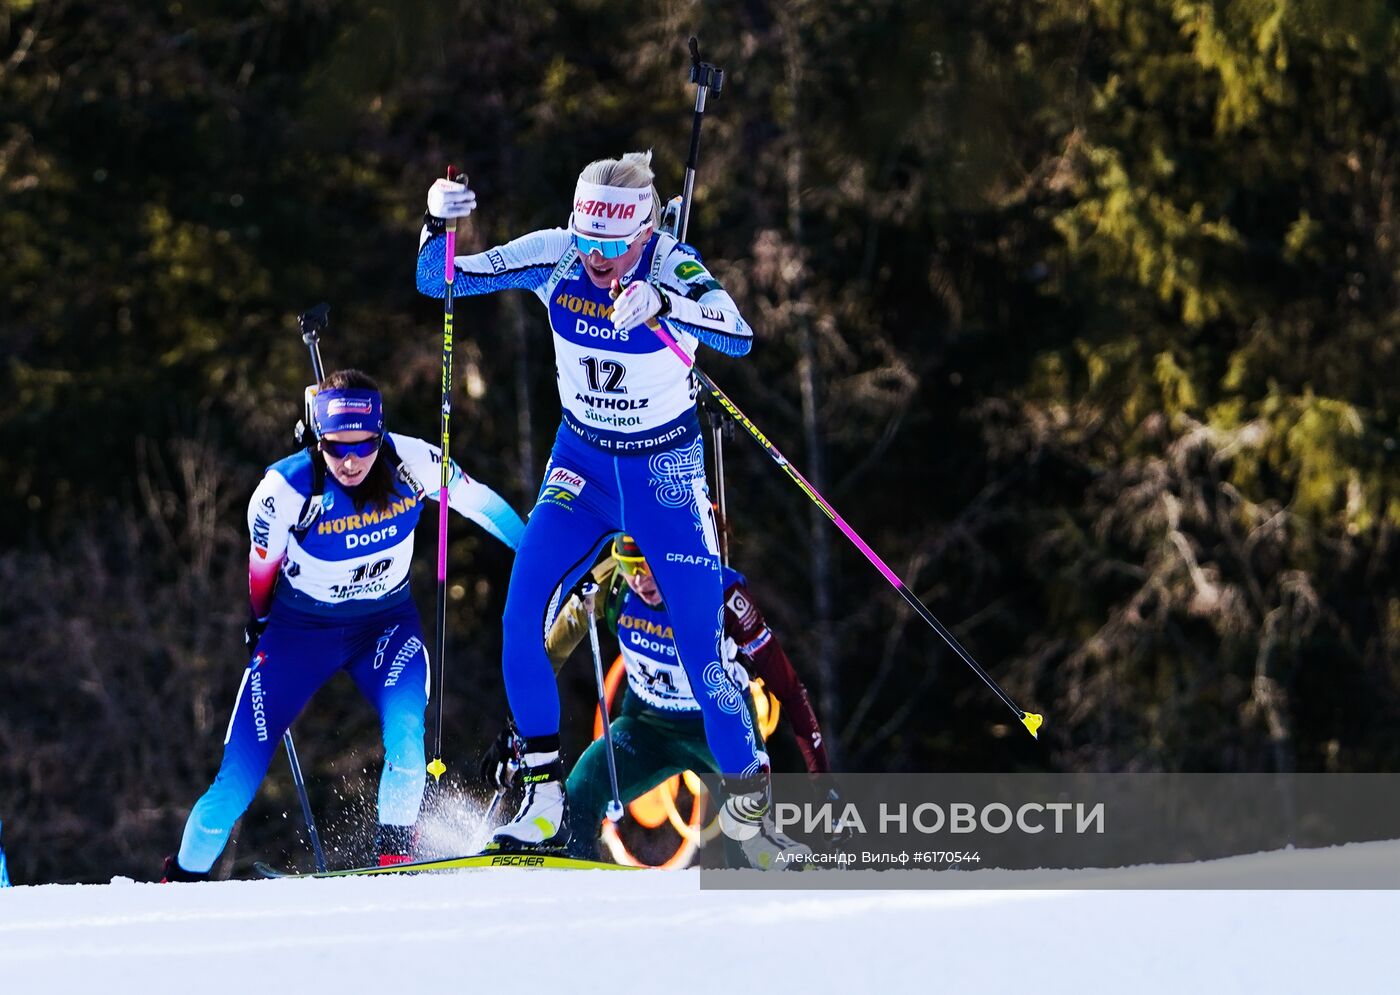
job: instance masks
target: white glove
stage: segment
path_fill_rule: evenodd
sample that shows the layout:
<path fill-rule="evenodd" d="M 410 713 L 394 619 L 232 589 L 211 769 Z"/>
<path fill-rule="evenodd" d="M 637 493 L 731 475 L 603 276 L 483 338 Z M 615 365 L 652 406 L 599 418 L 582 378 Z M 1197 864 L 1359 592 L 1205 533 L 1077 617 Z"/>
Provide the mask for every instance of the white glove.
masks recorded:
<path fill-rule="evenodd" d="M 631 284 L 618 296 L 613 305 L 612 318 L 614 328 L 619 331 L 628 330 L 641 325 L 653 318 L 669 312 L 669 302 L 658 288 L 646 281 L 636 281 Z"/>
<path fill-rule="evenodd" d="M 721 648 L 724 669 L 727 674 L 738 686 L 747 688 L 751 681 L 750 674 L 740 659 L 738 645 L 732 637 L 726 635 L 722 641 Z"/>
<path fill-rule="evenodd" d="M 469 216 L 476 207 L 476 195 L 466 184 L 464 176 L 461 182 L 438 178 L 428 192 L 427 203 L 428 213 L 434 217 L 450 220 Z"/>

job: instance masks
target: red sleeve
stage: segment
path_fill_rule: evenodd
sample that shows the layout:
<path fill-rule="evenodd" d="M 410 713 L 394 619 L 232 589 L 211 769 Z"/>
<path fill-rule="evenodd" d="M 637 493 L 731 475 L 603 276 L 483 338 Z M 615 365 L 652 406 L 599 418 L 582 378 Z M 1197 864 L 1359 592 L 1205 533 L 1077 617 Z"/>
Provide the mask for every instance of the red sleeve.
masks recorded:
<path fill-rule="evenodd" d="M 260 550 L 255 549 L 249 560 L 249 588 L 250 602 L 254 616 L 264 618 L 269 614 L 283 556 L 272 561 L 258 556 L 267 556 Z"/>
<path fill-rule="evenodd" d="M 725 632 L 737 643 L 740 652 L 751 661 L 754 676 L 762 678 L 766 686 L 777 698 L 785 710 L 809 773 L 829 773 L 830 767 L 816 715 L 804 686 L 781 645 L 768 627 L 761 613 L 742 584 L 734 584 L 725 593 Z"/>

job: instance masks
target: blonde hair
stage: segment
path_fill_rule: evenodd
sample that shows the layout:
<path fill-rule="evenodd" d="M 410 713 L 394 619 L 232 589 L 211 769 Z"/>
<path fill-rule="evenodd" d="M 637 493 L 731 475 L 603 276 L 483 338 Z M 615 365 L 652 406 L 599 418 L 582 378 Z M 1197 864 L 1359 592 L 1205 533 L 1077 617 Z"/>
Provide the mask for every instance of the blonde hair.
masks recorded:
<path fill-rule="evenodd" d="M 653 227 L 659 225 L 660 211 L 660 198 L 654 183 L 654 175 L 651 165 L 652 151 L 648 150 L 644 152 L 628 152 L 619 159 L 602 159 L 589 163 L 579 175 L 578 179 L 602 185 L 624 188 L 640 188 L 650 186 L 652 194 L 652 209 L 650 223 Z"/>

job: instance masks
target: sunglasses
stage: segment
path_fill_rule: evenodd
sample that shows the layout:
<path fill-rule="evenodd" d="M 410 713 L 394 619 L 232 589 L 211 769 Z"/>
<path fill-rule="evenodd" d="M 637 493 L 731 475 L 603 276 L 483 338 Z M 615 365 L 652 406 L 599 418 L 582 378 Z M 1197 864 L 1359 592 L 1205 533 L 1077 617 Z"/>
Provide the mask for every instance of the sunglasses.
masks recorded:
<path fill-rule="evenodd" d="M 593 238 L 573 233 L 573 244 L 582 257 L 586 257 L 592 252 L 596 251 L 606 259 L 613 259 L 624 255 L 645 228 L 645 226 L 631 236 L 605 239 Z"/>
<path fill-rule="evenodd" d="M 615 558 L 620 568 L 629 576 L 642 576 L 650 573 L 649 567 L 644 557 L 639 556 L 635 557 L 626 556 L 614 553 Z"/>
<path fill-rule="evenodd" d="M 375 435 L 369 439 L 357 442 L 344 442 L 327 439 L 319 439 L 319 447 L 323 453 L 337 459 L 345 459 L 352 456 L 360 459 L 364 459 L 377 452 L 382 443 L 382 435 Z"/>

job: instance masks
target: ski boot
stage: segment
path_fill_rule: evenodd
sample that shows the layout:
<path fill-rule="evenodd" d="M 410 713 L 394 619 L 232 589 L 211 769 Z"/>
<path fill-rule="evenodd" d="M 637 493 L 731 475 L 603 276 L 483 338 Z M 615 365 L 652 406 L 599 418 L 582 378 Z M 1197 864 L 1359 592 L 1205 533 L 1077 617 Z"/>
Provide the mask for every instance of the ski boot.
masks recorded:
<path fill-rule="evenodd" d="M 414 859 L 413 851 L 417 841 L 417 832 L 414 826 L 404 826 L 385 824 L 379 824 L 376 834 L 376 847 L 378 855 L 378 866 L 382 867 L 393 866 L 410 862 Z"/>
<path fill-rule="evenodd" d="M 483 852 L 563 851 L 569 841 L 570 833 L 563 767 L 558 748 L 559 740 L 557 735 L 526 739 L 520 768 L 514 779 L 524 785 L 525 793 L 520 809 L 514 818 L 497 829 Z"/>
<path fill-rule="evenodd" d="M 206 882 L 210 880 L 210 872 L 201 873 L 186 871 L 178 862 L 177 855 L 171 854 L 164 859 L 160 883 Z"/>
<path fill-rule="evenodd" d="M 770 817 L 771 791 L 769 779 L 766 773 L 746 778 L 723 778 L 722 783 L 726 797 L 718 816 L 721 830 L 730 843 L 725 850 L 739 866 L 763 870 L 804 870 L 809 866 L 805 860 L 812 852 L 809 847 L 777 831 Z"/>

